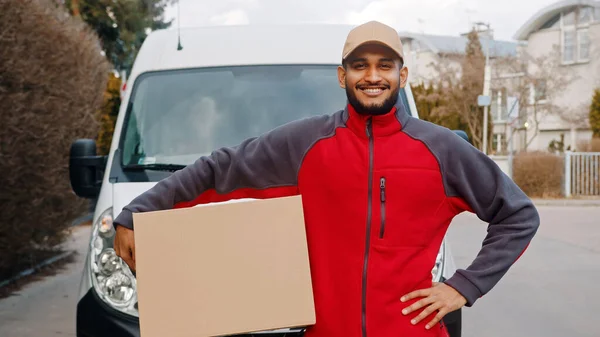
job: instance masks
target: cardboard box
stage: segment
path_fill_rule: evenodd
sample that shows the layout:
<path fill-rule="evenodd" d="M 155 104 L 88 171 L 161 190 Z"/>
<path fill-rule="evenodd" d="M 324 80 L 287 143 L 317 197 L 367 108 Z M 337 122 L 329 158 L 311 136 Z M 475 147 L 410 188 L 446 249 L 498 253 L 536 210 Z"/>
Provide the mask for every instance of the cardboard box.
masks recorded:
<path fill-rule="evenodd" d="M 301 196 L 206 205 L 198 207 L 134 214 L 137 281 L 141 337 L 219 336 L 278 329 L 309 326 L 315 323 L 314 304 Z"/>

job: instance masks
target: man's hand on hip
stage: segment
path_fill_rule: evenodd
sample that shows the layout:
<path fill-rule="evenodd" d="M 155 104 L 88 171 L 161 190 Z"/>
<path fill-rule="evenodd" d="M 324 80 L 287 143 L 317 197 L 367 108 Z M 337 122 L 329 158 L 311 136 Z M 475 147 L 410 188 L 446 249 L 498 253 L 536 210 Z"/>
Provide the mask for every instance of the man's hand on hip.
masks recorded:
<path fill-rule="evenodd" d="M 127 228 L 119 225 L 116 225 L 116 234 L 114 242 L 114 247 L 116 254 L 124 260 L 132 271 L 135 272 L 135 251 L 134 234 L 133 230 Z"/>
<path fill-rule="evenodd" d="M 458 292 L 453 288 L 443 283 L 434 282 L 432 288 L 417 290 L 412 292 L 402 297 L 400 301 L 405 302 L 419 297 L 423 297 L 422 299 L 414 303 L 403 310 L 403 314 L 407 315 L 424 307 L 426 308 L 416 317 L 411 322 L 412 324 L 416 324 L 437 310 L 436 316 L 426 325 L 426 329 L 429 329 L 439 322 L 446 314 L 461 308 L 467 303 L 466 299 Z"/>

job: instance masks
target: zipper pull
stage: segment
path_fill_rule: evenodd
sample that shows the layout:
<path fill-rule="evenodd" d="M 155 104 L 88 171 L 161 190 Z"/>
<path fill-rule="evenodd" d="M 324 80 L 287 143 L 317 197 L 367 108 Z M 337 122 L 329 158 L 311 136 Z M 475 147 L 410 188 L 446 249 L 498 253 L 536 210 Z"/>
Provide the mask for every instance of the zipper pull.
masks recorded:
<path fill-rule="evenodd" d="M 381 177 L 380 180 L 380 196 L 381 202 L 385 202 L 385 183 L 386 181 L 385 177 Z"/>
<path fill-rule="evenodd" d="M 371 128 L 371 118 L 369 118 L 366 123 L 366 133 L 367 137 L 371 137 L 370 126 Z"/>

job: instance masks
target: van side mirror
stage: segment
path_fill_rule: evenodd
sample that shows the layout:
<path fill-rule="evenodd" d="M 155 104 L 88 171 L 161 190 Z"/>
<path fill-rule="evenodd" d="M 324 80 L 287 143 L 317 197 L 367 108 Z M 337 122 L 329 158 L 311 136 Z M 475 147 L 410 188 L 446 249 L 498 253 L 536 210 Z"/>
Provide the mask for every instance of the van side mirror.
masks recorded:
<path fill-rule="evenodd" d="M 107 156 L 96 156 L 96 142 L 91 139 L 79 139 L 72 143 L 70 150 L 69 173 L 71 186 L 76 195 L 84 198 L 93 199 L 97 197 L 100 191 L 104 170 L 106 164 Z"/>
<path fill-rule="evenodd" d="M 462 138 L 466 141 L 470 143 L 470 141 L 468 136 L 466 132 L 462 130 L 453 130 L 453 132 Z"/>

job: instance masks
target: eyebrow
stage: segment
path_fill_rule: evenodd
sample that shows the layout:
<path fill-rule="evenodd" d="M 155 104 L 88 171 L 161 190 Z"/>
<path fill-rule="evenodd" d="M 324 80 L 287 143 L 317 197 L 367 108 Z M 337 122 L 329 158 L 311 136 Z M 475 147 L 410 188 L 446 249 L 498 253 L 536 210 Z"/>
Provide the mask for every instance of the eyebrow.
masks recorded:
<path fill-rule="evenodd" d="M 350 61 L 351 64 L 358 62 L 365 62 L 368 60 L 365 58 L 358 58 Z M 394 62 L 394 60 L 390 58 L 382 58 L 377 61 L 381 62 Z"/>
<path fill-rule="evenodd" d="M 366 58 L 356 58 L 358 59 L 353 59 L 349 62 L 352 63 L 361 62 L 365 62 L 367 61 Z"/>

